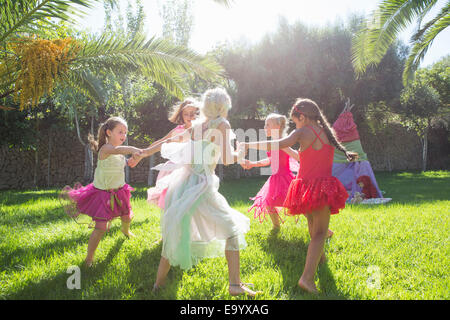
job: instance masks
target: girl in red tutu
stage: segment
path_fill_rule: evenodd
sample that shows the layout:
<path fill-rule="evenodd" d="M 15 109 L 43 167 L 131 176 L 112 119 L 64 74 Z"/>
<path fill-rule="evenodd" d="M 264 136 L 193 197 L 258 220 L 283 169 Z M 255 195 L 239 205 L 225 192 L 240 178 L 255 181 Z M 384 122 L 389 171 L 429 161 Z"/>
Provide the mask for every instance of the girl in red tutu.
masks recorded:
<path fill-rule="evenodd" d="M 92 264 L 96 248 L 104 234 L 109 228 L 111 220 L 120 217 L 122 221 L 122 233 L 128 237 L 134 236 L 130 231 L 130 224 L 133 217 L 130 201 L 131 193 L 134 189 L 125 183 L 125 177 L 124 170 L 126 163 L 124 155 L 133 153 L 140 154 L 143 150 L 130 146 L 121 146 L 126 139 L 127 131 L 127 126 L 126 121 L 118 117 L 112 117 L 100 126 L 98 133 L 98 141 L 91 140 L 91 144 L 98 153 L 98 160 L 94 175 L 94 182 L 84 187 L 78 184 L 74 189 L 67 186 L 63 190 L 61 197 L 69 202 L 65 207 L 67 213 L 79 223 L 80 213 L 92 217 L 91 224 L 94 228 L 88 243 L 88 250 L 86 260 L 86 265 L 90 267 Z M 160 150 L 161 143 L 147 152 L 155 153 Z"/>
<path fill-rule="evenodd" d="M 283 205 L 289 186 L 291 182 L 295 177 L 291 170 L 297 171 L 299 157 L 297 152 L 288 147 L 281 150 L 269 151 L 267 153 L 268 158 L 258 161 L 245 160 L 241 165 L 244 169 L 250 169 L 254 167 L 258 167 L 271 166 L 272 174 L 255 197 L 249 199 L 255 200 L 249 211 L 254 210 L 254 217 L 259 219 L 261 223 L 267 213 L 272 221 L 274 230 L 279 230 L 280 226 L 280 220 L 279 213 L 280 209 Z M 267 137 L 271 137 L 274 140 L 280 139 L 286 135 L 286 130 L 287 118 L 282 115 L 272 113 L 266 117 L 264 129 Z M 292 164 L 297 170 L 291 167 Z"/>
<path fill-rule="evenodd" d="M 298 142 L 300 146 L 299 154 L 300 162 L 300 168 L 297 176 L 291 183 L 283 206 L 287 208 L 288 214 L 293 215 L 304 214 L 308 221 L 308 227 L 311 239 L 308 249 L 304 271 L 299 280 L 298 285 L 308 292 L 317 293 L 314 277 L 319 262 L 325 261 L 324 244 L 328 230 L 330 215 L 335 214 L 345 207 L 345 202 L 348 197 L 348 194 L 341 182 L 336 178 L 332 176 L 332 165 L 335 148 L 344 152 L 348 160 L 352 161 L 356 159 L 357 154 L 348 151 L 340 144 L 327 120 L 315 102 L 309 99 L 298 98 L 291 110 L 290 116 L 296 125 L 296 129 L 288 136 L 279 140 L 258 142 L 242 143 L 240 148 L 253 148 L 263 150 L 277 150 L 289 147 Z"/>

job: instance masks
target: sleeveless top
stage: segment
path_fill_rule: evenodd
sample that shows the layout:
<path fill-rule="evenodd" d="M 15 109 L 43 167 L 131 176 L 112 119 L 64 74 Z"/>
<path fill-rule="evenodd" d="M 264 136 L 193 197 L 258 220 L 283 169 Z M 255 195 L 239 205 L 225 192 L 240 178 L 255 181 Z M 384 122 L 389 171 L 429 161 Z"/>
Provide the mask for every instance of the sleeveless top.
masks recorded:
<path fill-rule="evenodd" d="M 289 173 L 291 172 L 290 163 L 290 157 L 287 153 L 282 150 L 274 150 L 272 151 L 267 151 L 267 155 L 270 159 L 270 163 L 272 174 L 272 175 L 279 174 L 284 174 Z"/>
<path fill-rule="evenodd" d="M 324 143 L 320 136 L 322 130 L 318 133 L 312 127 L 308 126 L 311 130 L 315 133 L 316 137 L 306 150 L 302 151 L 299 151 L 300 165 L 300 169 L 298 173 L 297 178 L 308 179 L 312 179 L 320 177 L 328 177 L 332 176 L 332 169 L 334 153 L 334 147 L 328 144 Z M 318 150 L 313 149 L 313 144 L 318 138 L 322 144 L 322 148 Z"/>
<path fill-rule="evenodd" d="M 179 126 L 175 127 L 175 134 L 178 134 L 184 131 L 185 129 L 186 131 L 185 126 L 186 125 L 177 125 Z"/>
<path fill-rule="evenodd" d="M 118 189 L 125 185 L 125 174 L 124 170 L 126 163 L 125 157 L 119 154 L 117 155 L 112 154 L 103 160 L 98 159 L 97 164 L 94 175 L 94 187 L 98 189 L 105 190 Z"/>

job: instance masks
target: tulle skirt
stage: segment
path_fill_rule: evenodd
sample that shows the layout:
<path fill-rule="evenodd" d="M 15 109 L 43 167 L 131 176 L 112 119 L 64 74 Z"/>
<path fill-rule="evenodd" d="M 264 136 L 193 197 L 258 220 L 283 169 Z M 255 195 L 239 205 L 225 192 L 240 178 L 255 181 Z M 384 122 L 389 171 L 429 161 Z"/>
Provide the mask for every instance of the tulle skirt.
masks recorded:
<path fill-rule="evenodd" d="M 66 186 L 59 195 L 67 214 L 78 223 L 89 223 L 93 226 L 92 222 L 109 222 L 115 218 L 123 217 L 129 219 L 133 217 L 130 200 L 131 196 L 131 191 L 135 190 L 127 184 L 116 190 L 105 190 L 97 189 L 92 183 L 84 187 L 80 184 L 76 184 L 73 188 Z M 85 219 L 86 216 L 92 219 Z"/>
<path fill-rule="evenodd" d="M 253 205 L 249 208 L 249 212 L 254 209 L 254 218 L 259 218 L 260 222 L 264 220 L 266 214 L 279 214 L 284 204 L 285 199 L 291 182 L 295 177 L 291 172 L 287 172 L 287 173 L 271 175 L 255 197 L 249 199 L 254 200 Z"/>
<path fill-rule="evenodd" d="M 162 209 L 164 208 L 165 198 L 167 191 L 167 187 L 162 188 L 158 185 L 158 181 L 159 181 L 163 178 L 171 173 L 173 171 L 159 171 L 156 181 L 156 183 L 155 187 L 149 188 L 147 191 L 147 200 L 149 204 L 154 204 L 158 206 L 158 207 Z M 174 162 L 168 161 L 164 164 L 171 164 Z"/>
<path fill-rule="evenodd" d="M 287 214 L 293 215 L 306 214 L 324 207 L 329 206 L 331 214 L 337 214 L 341 209 L 345 208 L 345 203 L 349 195 L 340 181 L 336 178 L 331 176 L 332 177 L 322 177 L 310 179 L 296 178 L 291 183 L 285 200 L 283 205 L 287 210 Z"/>

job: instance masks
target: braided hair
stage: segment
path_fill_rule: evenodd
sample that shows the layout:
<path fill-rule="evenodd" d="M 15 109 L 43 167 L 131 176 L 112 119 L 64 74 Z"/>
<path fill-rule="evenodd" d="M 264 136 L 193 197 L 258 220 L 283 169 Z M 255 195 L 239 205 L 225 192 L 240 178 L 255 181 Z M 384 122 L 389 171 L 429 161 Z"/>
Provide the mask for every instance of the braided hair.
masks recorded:
<path fill-rule="evenodd" d="M 305 98 L 298 98 L 295 102 L 291 110 L 290 116 L 293 117 L 299 118 L 301 114 L 310 119 L 317 122 L 319 126 L 323 128 L 327 137 L 333 146 L 337 149 L 343 152 L 346 156 L 348 161 L 353 161 L 357 159 L 358 155 L 357 153 L 348 151 L 338 140 L 335 133 L 333 129 L 330 125 L 325 116 L 318 106 L 313 100 Z"/>

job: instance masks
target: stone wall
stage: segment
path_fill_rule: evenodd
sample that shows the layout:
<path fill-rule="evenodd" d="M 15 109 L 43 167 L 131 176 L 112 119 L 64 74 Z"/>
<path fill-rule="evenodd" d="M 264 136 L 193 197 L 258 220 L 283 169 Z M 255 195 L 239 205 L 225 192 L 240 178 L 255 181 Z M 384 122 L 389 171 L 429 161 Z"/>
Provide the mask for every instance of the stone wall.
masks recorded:
<path fill-rule="evenodd" d="M 73 132 L 40 132 L 36 161 L 36 152 L 32 150 L 20 150 L 6 146 L 0 146 L 0 189 L 22 189 L 33 188 L 35 184 L 39 187 L 62 187 L 66 185 L 72 185 L 78 181 L 83 183 L 85 151 L 83 147 Z M 388 133 L 382 132 L 375 134 L 371 134 L 368 128 L 358 127 L 363 148 L 367 154 L 372 166 L 375 171 L 408 170 L 416 170 L 421 169 L 422 161 L 422 150 L 420 141 L 415 134 L 398 125 L 390 128 Z M 433 130 L 429 140 L 429 169 L 449 169 L 449 151 L 448 130 Z M 225 166 L 219 165 L 215 173 L 227 180 L 259 175 L 260 169 L 256 167 L 249 171 L 244 170 L 238 165 Z M 129 184 L 140 183 L 147 184 L 149 180 L 150 157 L 139 163 L 137 167 L 129 170 Z M 239 120 L 231 122 L 233 128 L 241 128 L 245 130 L 249 128 L 263 129 L 264 121 L 245 121 Z M 163 161 L 158 152 L 153 159 L 153 166 Z M 130 136 L 130 144 L 139 147 L 146 147 L 144 145 L 134 142 Z M 155 180 L 157 172 L 153 171 L 154 173 L 150 180 L 152 184 Z M 50 172 L 49 169 L 49 146 L 51 146 L 50 159 Z M 94 155 L 94 168 L 96 163 L 96 155 Z"/>

